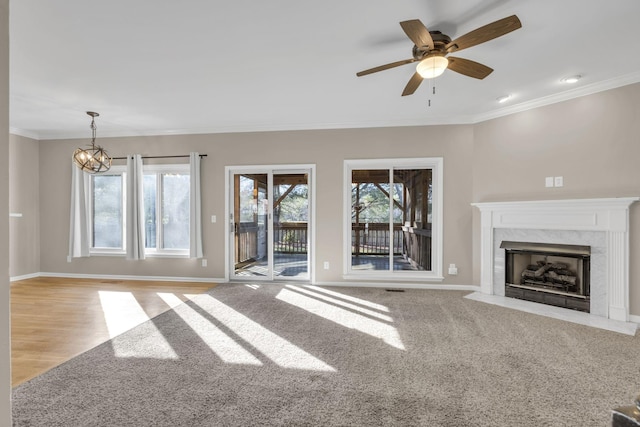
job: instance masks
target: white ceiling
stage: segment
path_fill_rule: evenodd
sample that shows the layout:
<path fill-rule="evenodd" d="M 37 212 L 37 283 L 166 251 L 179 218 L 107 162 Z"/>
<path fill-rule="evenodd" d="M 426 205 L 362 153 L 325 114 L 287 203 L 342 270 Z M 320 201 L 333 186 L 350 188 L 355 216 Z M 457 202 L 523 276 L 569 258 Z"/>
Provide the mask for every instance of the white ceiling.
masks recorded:
<path fill-rule="evenodd" d="M 524 109 L 640 81 L 640 58 L 636 46 L 640 37 L 640 0 L 614 0 L 608 3 L 597 0 L 329 0 L 313 2 L 290 0 L 178 0 L 12 0 L 10 4 L 11 46 L 10 123 L 12 132 L 39 139 L 90 137 L 88 110 L 99 112 L 97 136 L 199 133 L 473 123 Z M 482 81 L 449 71 L 435 80 L 436 94 L 431 94 L 428 80 L 412 96 L 399 96 L 416 67 L 412 64 L 357 78 L 358 71 L 411 57 L 412 44 L 399 26 L 400 21 L 419 18 L 430 30 L 440 30 L 453 39 L 473 29 L 516 13 L 524 27 L 502 37 L 454 54 L 488 65 L 496 70 Z M 583 78 L 573 86 L 561 83 L 561 78 L 579 73 Z M 508 93 L 513 98 L 501 105 L 495 99 Z"/>

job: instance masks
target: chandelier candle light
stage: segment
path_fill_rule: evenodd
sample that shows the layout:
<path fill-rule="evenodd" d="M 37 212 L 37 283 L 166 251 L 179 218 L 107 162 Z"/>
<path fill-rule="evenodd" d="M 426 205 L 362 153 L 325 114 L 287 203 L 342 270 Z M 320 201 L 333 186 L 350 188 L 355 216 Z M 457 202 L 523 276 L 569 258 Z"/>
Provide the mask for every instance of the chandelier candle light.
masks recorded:
<path fill-rule="evenodd" d="M 88 111 L 87 114 L 92 117 L 91 123 L 90 127 L 92 131 L 91 145 L 86 148 L 77 148 L 73 154 L 73 162 L 81 169 L 89 173 L 95 173 L 108 171 L 110 169 L 112 160 L 104 149 L 98 145 L 95 144 L 96 136 L 96 130 L 95 117 L 99 116 L 100 113 Z"/>

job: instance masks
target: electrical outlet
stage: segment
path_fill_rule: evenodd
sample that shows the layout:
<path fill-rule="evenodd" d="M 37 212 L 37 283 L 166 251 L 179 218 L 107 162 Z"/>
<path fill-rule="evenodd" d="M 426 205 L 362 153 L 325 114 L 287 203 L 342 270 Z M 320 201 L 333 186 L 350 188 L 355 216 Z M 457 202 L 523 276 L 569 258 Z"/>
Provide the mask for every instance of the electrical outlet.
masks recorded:
<path fill-rule="evenodd" d="M 458 274 L 458 270 L 455 264 L 451 264 L 449 265 L 448 274 L 451 275 L 456 275 Z"/>
<path fill-rule="evenodd" d="M 217 218 L 216 215 L 211 215 L 211 221 L 212 223 L 216 223 L 217 222 Z"/>
<path fill-rule="evenodd" d="M 554 177 L 554 183 L 555 187 L 563 187 L 563 176 L 556 176 L 558 177 Z"/>
<path fill-rule="evenodd" d="M 323 265 L 325 270 L 329 270 L 330 266 L 329 262 L 327 261 L 325 261 Z"/>
<path fill-rule="evenodd" d="M 201 262 L 202 267 L 207 267 L 207 259 L 202 259 Z"/>

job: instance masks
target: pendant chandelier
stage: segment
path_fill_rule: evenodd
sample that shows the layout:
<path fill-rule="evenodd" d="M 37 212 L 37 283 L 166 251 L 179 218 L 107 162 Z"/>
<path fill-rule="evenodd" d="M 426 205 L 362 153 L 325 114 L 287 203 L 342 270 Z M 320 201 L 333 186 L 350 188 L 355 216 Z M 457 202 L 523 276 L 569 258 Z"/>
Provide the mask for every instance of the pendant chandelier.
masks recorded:
<path fill-rule="evenodd" d="M 100 113 L 88 111 L 87 114 L 92 117 L 91 123 L 90 127 L 92 131 L 91 145 L 86 148 L 77 148 L 73 154 L 73 162 L 81 169 L 89 173 L 95 173 L 108 171 L 110 169 L 112 160 L 104 149 L 98 145 L 95 144 L 96 136 L 96 130 L 95 117 L 99 116 Z"/>

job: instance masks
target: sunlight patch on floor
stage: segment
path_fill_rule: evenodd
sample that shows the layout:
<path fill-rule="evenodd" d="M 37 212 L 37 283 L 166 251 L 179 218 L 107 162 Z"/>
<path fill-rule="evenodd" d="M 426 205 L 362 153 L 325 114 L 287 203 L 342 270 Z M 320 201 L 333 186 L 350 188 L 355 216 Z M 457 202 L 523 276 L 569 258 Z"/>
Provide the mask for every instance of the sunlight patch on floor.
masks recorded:
<path fill-rule="evenodd" d="M 318 293 L 316 288 L 309 287 L 308 290 L 303 287 L 298 287 L 290 285 L 285 286 L 290 289 L 310 296 L 314 298 L 320 299 L 334 305 L 340 306 L 349 310 L 356 311 L 369 316 L 374 317 L 387 322 L 393 322 L 393 318 L 387 315 L 365 308 L 358 306 L 358 305 L 345 302 L 337 298 L 334 298 Z"/>
<path fill-rule="evenodd" d="M 334 322 L 342 326 L 362 332 L 371 336 L 382 340 L 387 344 L 401 350 L 406 350 L 403 344 L 396 328 L 388 324 L 337 306 L 332 303 L 320 301 L 318 299 L 303 295 L 298 292 L 285 288 L 278 293 L 276 298 L 282 301 L 303 309 L 309 312 Z M 299 291 L 299 288 L 293 288 Z"/>
<path fill-rule="evenodd" d="M 146 322 L 150 319 L 131 292 L 99 291 L 99 298 L 107 327 L 114 351 L 116 357 L 133 358 L 176 359 L 177 355 L 162 334 L 152 322 Z M 129 341 L 118 339 L 119 335 L 143 323 L 147 332 L 144 339 L 136 342 L 134 346 L 124 345 Z"/>
<path fill-rule="evenodd" d="M 158 293 L 157 295 L 170 306 L 173 307 L 174 311 L 202 340 L 223 362 L 233 364 L 244 364 L 260 366 L 263 364 L 258 359 L 195 310 L 188 305 L 183 303 L 177 296 L 171 293 Z"/>
<path fill-rule="evenodd" d="M 217 300 L 210 295 L 189 296 L 193 302 L 206 311 L 209 315 L 217 320 L 243 340 L 276 364 L 284 368 L 319 371 L 335 372 L 334 368 L 269 330 L 228 306 Z"/>
<path fill-rule="evenodd" d="M 110 339 L 150 319 L 131 292 L 103 291 L 99 291 L 99 296 L 106 323 Z"/>
<path fill-rule="evenodd" d="M 318 292 L 337 297 L 341 299 L 353 302 L 359 305 L 365 306 L 379 311 L 385 312 L 389 312 L 389 310 L 386 306 L 376 303 L 359 298 L 333 291 L 322 287 L 314 286 L 308 285 L 310 286 L 303 286 L 306 288 L 311 289 L 316 292 Z"/>

